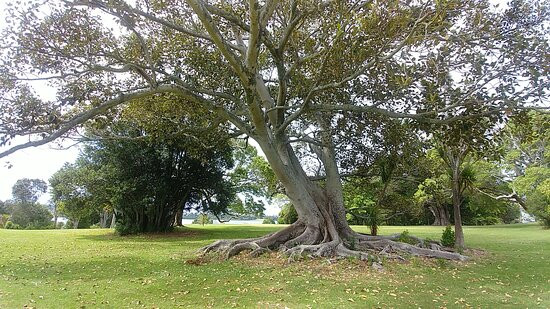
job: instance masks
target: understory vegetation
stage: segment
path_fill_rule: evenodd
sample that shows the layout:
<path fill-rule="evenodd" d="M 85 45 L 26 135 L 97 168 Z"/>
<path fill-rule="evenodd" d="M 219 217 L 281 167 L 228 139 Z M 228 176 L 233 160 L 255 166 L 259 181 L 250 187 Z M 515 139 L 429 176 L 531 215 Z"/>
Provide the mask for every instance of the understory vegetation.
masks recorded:
<path fill-rule="evenodd" d="M 107 307 L 126 308 L 159 308 L 253 307 L 286 308 L 325 307 L 338 308 L 393 307 L 397 308 L 474 307 L 546 308 L 550 306 L 550 285 L 548 267 L 550 260 L 550 234 L 535 225 L 504 225 L 465 228 L 465 233 L 472 248 L 470 261 L 465 262 L 412 258 L 407 262 L 383 261 L 384 273 L 379 272 L 369 266 L 369 262 L 352 259 L 307 259 L 288 264 L 273 253 L 254 259 L 243 256 L 229 260 L 205 259 L 197 258 L 196 251 L 201 247 L 221 238 L 246 238 L 259 236 L 279 229 L 277 225 L 237 226 L 210 225 L 178 228 L 172 233 L 121 237 L 106 229 L 31 231 L 0 230 L 2 249 L 0 253 L 0 308 L 20 308 L 24 306 L 39 308 Z M 423 238 L 440 239 L 443 227 L 380 226 L 380 234 L 387 235 L 408 231 Z M 353 227 L 360 232 L 368 232 L 368 227 Z"/>

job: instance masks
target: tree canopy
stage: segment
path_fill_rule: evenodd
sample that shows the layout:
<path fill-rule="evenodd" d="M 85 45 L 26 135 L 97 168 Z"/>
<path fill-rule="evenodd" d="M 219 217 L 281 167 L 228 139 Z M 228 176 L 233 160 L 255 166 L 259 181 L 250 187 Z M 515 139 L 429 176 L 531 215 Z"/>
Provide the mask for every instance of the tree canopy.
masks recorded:
<path fill-rule="evenodd" d="M 453 136 L 458 140 L 470 140 L 463 135 L 473 123 L 486 123 L 490 129 L 510 115 L 526 109 L 541 109 L 548 98 L 547 34 L 548 6 L 543 2 L 512 1 L 505 9 L 499 9 L 482 0 L 454 1 L 264 1 L 179 1 L 65 0 L 44 3 L 35 1 L 9 9 L 8 27 L 0 45 L 4 47 L 1 90 L 0 144 L 7 145 L 20 135 L 30 136 L 30 141 L 8 146 L 0 155 L 4 157 L 22 148 L 40 145 L 71 134 L 89 120 L 112 122 L 108 112 L 137 101 L 164 102 L 176 110 L 182 106 L 196 106 L 206 110 L 213 120 L 208 124 L 223 127 L 231 136 L 246 135 L 258 143 L 280 184 L 296 209 L 299 219 L 286 230 L 255 241 L 229 241 L 216 243 L 204 250 L 224 250 L 229 257 L 249 248 L 257 255 L 270 248 L 282 246 L 290 257 L 310 252 L 316 255 L 352 255 L 366 258 L 365 251 L 388 248 L 418 255 L 463 259 L 461 255 L 437 250 L 434 244 L 419 242 L 417 246 L 397 243 L 390 239 L 357 234 L 350 229 L 346 219 L 341 177 L 346 150 L 353 147 L 342 132 L 362 130 L 372 150 L 377 148 L 378 124 L 394 119 L 414 125 L 431 135 L 454 127 Z M 58 89 L 57 98 L 51 101 L 42 100 L 28 84 L 33 80 L 47 80 Z M 108 19 L 115 21 L 120 31 L 111 31 Z"/>

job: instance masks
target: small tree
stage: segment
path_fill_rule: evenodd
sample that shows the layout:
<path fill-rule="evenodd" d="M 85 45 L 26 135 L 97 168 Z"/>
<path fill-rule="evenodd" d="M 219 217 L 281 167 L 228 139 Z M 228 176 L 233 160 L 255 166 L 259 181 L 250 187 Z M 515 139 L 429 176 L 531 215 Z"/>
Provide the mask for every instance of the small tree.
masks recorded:
<path fill-rule="evenodd" d="M 200 213 L 197 217 L 192 223 L 193 224 L 199 224 L 203 226 L 206 224 L 212 224 L 213 222 L 213 221 L 208 215 L 204 213 Z"/>

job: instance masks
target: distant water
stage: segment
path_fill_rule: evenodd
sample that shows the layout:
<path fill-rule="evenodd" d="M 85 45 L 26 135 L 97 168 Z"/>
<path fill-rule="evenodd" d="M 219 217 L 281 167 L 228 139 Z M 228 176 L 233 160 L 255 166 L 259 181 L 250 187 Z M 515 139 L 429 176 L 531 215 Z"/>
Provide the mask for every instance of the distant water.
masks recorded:
<path fill-rule="evenodd" d="M 264 219 L 257 219 L 253 220 L 230 220 L 229 222 L 223 223 L 224 224 L 229 225 L 251 224 L 262 224 L 263 220 Z M 192 224 L 193 220 L 194 219 L 183 219 L 182 221 L 183 225 L 188 225 Z M 219 221 L 215 220 L 214 220 L 213 224 L 222 224 Z"/>

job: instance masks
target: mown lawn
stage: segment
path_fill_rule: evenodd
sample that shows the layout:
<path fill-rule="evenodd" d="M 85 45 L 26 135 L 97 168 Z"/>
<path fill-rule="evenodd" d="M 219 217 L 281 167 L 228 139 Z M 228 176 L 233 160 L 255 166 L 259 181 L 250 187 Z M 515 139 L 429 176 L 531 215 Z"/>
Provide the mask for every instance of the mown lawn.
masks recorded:
<path fill-rule="evenodd" d="M 412 259 L 409 263 L 385 262 L 385 273 L 380 273 L 368 267 L 367 263 L 354 260 L 333 261 L 321 260 L 308 260 L 289 264 L 274 254 L 255 259 L 240 257 L 227 261 L 212 260 L 204 264 L 196 258 L 196 249 L 217 239 L 260 236 L 281 227 L 276 225 L 247 226 L 239 225 L 214 225 L 202 227 L 186 227 L 173 234 L 165 235 L 122 237 L 114 236 L 112 230 L 67 230 L 33 231 L 0 230 L 0 308 L 21 308 L 25 306 L 39 308 L 199 308 L 207 307 L 302 308 L 392 308 L 463 308 L 471 306 L 485 308 L 550 308 L 550 232 L 535 225 L 516 225 L 465 228 L 468 246 L 485 250 L 482 254 L 478 252 L 472 261 L 462 264 L 441 261 Z M 442 227 L 382 227 L 381 232 L 388 234 L 409 230 L 411 234 L 438 240 Z M 363 226 L 356 229 L 367 232 Z"/>

